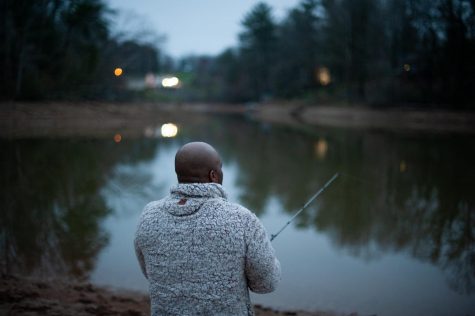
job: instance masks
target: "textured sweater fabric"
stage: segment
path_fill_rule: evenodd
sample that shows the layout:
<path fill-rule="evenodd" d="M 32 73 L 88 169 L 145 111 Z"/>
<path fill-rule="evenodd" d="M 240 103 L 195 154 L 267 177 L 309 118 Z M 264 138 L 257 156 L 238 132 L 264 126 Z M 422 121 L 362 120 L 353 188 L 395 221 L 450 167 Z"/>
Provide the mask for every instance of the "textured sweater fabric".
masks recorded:
<path fill-rule="evenodd" d="M 146 205 L 140 218 L 135 238 L 135 246 L 136 254 L 142 270 L 149 283 L 152 315 L 254 315 L 249 296 L 249 289 L 258 293 L 268 293 L 275 289 L 280 279 L 280 266 L 263 225 L 254 214 L 242 206 L 229 202 L 222 186 L 214 183 L 179 184 L 172 188 L 170 195 L 161 200 L 152 202 Z"/>

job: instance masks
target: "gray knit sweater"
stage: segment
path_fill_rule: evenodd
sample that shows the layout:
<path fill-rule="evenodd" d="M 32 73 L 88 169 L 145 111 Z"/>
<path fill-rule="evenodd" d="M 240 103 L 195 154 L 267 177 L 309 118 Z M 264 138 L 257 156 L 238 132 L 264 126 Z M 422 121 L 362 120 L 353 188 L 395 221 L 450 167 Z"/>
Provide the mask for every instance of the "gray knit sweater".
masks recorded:
<path fill-rule="evenodd" d="M 258 293 L 268 293 L 275 289 L 280 279 L 280 266 L 264 228 L 256 216 L 244 207 L 227 201 L 226 194 L 221 185 L 213 183 L 204 184 L 179 184 L 172 188 L 170 195 L 161 200 L 152 202 L 146 205 L 140 219 L 135 238 L 135 250 L 142 270 L 149 283 L 152 315 L 253 315 L 248 289 Z"/>

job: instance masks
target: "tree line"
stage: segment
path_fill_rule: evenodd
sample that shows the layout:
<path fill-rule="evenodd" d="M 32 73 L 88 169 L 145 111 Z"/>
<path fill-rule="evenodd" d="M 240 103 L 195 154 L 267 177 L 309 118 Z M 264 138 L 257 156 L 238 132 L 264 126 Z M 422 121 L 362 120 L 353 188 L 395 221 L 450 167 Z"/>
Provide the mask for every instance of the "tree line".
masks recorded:
<path fill-rule="evenodd" d="M 114 77 L 114 67 L 123 67 L 127 74 L 143 78 L 147 73 L 174 72 L 182 75 L 185 80 L 181 91 L 172 95 L 184 101 L 255 102 L 270 100 L 306 100 L 313 103 L 344 103 L 390 106 L 416 105 L 430 107 L 470 108 L 475 96 L 475 0 L 303 0 L 279 21 L 275 18 L 271 6 L 263 2 L 256 4 L 243 18 L 237 47 L 231 47 L 216 56 L 193 56 L 172 61 L 160 48 L 160 43 L 152 41 L 145 42 L 135 38 L 121 38 L 113 34 L 111 25 L 114 12 L 101 0 L 1 0 L 0 5 L 0 62 L 1 72 L 0 99 L 94 99 L 119 100 L 129 98 L 124 77 Z"/>
<path fill-rule="evenodd" d="M 4 100 L 75 99 L 113 99 L 119 97 L 125 80 L 114 76 L 114 69 L 118 67 L 126 68 L 127 73 L 136 74 L 159 71 L 160 51 L 156 43 L 143 43 L 136 39 L 123 39 L 111 33 L 111 23 L 114 12 L 101 0 L 1 0 L 0 5 L 0 61 L 1 73 L 0 98 Z"/>
<path fill-rule="evenodd" d="M 272 7 L 264 3 L 259 3 L 244 17 L 237 47 L 233 47 L 214 57 L 195 57 L 182 61 L 195 75 L 192 83 L 202 93 L 197 97 L 221 101 L 241 102 L 280 99 L 300 99 L 316 102 L 331 102 L 340 101 L 378 105 L 417 105 L 429 107 L 440 106 L 458 108 L 469 108 L 475 99 L 475 14 L 475 1 L 471 0 L 303 0 L 279 22 L 273 16 Z"/>

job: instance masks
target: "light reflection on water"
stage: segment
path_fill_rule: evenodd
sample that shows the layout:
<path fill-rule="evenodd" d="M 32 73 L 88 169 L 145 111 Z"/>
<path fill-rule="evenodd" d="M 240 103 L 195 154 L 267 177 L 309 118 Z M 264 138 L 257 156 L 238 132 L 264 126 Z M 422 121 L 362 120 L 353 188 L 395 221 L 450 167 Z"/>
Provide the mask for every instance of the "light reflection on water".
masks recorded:
<path fill-rule="evenodd" d="M 69 140 L 1 141 L 11 154 L 2 159 L 1 170 L 5 184 L 1 204 L 8 206 L 2 216 L 2 253 L 6 253 L 2 263 L 3 270 L 31 274 L 72 274 L 100 284 L 146 290 L 147 285 L 138 268 L 132 246 L 133 235 L 140 210 L 148 201 L 163 197 L 175 180 L 173 158 L 180 145 L 191 140 L 208 140 L 221 152 L 224 162 L 224 183 L 231 200 L 240 202 L 257 213 L 270 233 L 275 233 L 298 208 L 338 170 L 343 176 L 273 242 L 283 267 L 283 281 L 275 294 L 251 296 L 254 302 L 281 308 L 315 309 L 390 315 L 436 315 L 469 313 L 473 311 L 474 249 L 473 235 L 475 198 L 473 194 L 475 174 L 471 163 L 475 160 L 474 143 L 469 137 L 444 135 L 403 135 L 337 130 L 296 131 L 267 125 L 262 130 L 258 124 L 235 118 L 211 118 L 203 124 L 183 126 L 175 139 L 130 139 L 116 147 L 108 141 Z"/>

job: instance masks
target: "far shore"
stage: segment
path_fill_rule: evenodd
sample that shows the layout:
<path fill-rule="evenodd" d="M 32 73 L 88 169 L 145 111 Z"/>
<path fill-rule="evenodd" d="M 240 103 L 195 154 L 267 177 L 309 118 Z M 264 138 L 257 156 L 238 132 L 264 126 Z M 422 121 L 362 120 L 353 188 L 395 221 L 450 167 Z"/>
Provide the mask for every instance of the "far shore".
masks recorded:
<path fill-rule="evenodd" d="M 285 104 L 266 104 L 257 108 L 255 118 L 272 123 L 286 124 L 291 125 L 302 124 L 314 126 L 357 129 L 384 130 L 398 132 L 433 132 L 444 133 L 448 132 L 463 133 L 475 133 L 475 112 L 463 111 L 454 111 L 437 109 L 431 110 L 416 108 L 383 108 L 379 109 L 366 106 L 330 105 L 315 105 L 315 106 L 287 103 Z"/>
<path fill-rule="evenodd" d="M 368 130 L 382 130 L 394 132 L 462 133 L 475 133 L 475 112 L 460 112 L 444 110 L 427 110 L 404 108 L 391 108 L 383 110 L 363 106 L 321 105 L 312 106 L 292 103 L 278 104 L 272 103 L 245 105 L 191 103 L 182 104 L 138 103 L 62 102 L 27 103 L 12 102 L 8 103 L 0 103 L 0 137 L 6 138 L 39 137 L 69 137 L 73 136 L 104 137 L 118 131 L 131 137 L 143 137 L 144 127 L 170 122 L 196 123 L 210 114 L 244 114 L 258 121 L 270 123 L 297 126 L 308 126 Z"/>

